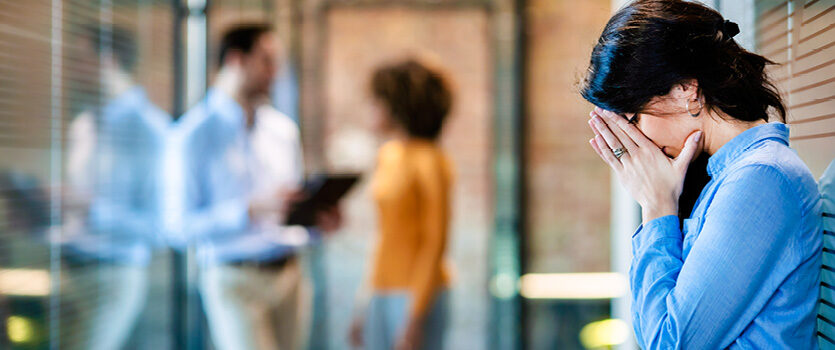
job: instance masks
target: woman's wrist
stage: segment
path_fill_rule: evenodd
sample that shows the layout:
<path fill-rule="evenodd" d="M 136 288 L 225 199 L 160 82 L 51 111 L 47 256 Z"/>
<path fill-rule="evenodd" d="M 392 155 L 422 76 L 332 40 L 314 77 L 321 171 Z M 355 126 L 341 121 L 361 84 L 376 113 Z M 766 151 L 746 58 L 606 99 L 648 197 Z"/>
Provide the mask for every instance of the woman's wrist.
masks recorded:
<path fill-rule="evenodd" d="M 673 204 L 666 204 L 664 205 L 660 205 L 649 207 L 648 206 L 642 207 L 642 222 L 645 223 L 655 219 L 670 215 L 677 215 L 678 213 L 677 205 Z"/>

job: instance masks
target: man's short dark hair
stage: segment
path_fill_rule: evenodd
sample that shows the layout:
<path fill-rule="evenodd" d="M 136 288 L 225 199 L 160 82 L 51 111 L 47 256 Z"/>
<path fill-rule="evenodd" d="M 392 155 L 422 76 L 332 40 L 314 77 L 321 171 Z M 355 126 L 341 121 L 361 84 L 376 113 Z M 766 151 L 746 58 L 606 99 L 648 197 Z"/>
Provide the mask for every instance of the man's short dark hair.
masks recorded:
<path fill-rule="evenodd" d="M 272 25 L 264 23 L 249 23 L 236 25 L 228 29 L 223 35 L 219 45 L 218 54 L 218 59 L 217 63 L 219 67 L 223 65 L 228 54 L 232 51 L 239 51 L 245 54 L 250 53 L 257 41 L 262 35 L 273 31 Z"/>
<path fill-rule="evenodd" d="M 90 25 L 86 27 L 85 33 L 88 37 L 93 48 L 97 54 L 107 53 L 111 53 L 116 61 L 125 71 L 134 72 L 138 59 L 138 50 L 136 41 L 133 33 L 124 28 L 116 26 L 110 26 Z"/>

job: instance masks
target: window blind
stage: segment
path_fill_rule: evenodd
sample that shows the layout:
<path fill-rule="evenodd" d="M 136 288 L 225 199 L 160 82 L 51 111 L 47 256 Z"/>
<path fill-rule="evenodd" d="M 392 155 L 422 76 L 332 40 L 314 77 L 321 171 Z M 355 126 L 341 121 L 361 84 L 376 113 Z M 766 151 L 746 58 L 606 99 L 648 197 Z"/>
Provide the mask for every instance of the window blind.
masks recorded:
<path fill-rule="evenodd" d="M 155 201 L 155 191 L 136 191 L 136 182 L 135 170 L 151 155 L 147 136 L 129 123 L 115 123 L 111 120 L 143 113 L 128 102 L 120 107 L 131 91 L 140 91 L 147 104 L 157 108 L 164 124 L 173 103 L 173 22 L 176 14 L 170 0 L 0 0 L 0 328 L 0 348 L 88 348 L 108 344 L 137 348 L 166 348 L 170 337 L 170 262 L 165 252 L 151 248 L 147 263 L 135 265 L 143 272 L 135 274 L 116 269 L 111 257 L 101 257 L 102 252 L 134 251 L 122 244 L 128 215 L 119 214 L 118 208 L 130 208 L 131 213 L 148 210 L 146 204 Z M 105 307 L 129 316 L 106 318 L 110 323 L 95 321 L 106 313 Z M 128 151 L 114 149 L 140 145 Z M 148 238 L 159 233 L 147 230 Z"/>
<path fill-rule="evenodd" d="M 758 52 L 778 63 L 770 72 L 784 95 L 789 112 L 788 122 L 791 127 L 791 145 L 806 162 L 816 176 L 822 176 L 821 187 L 824 199 L 823 212 L 823 234 L 824 246 L 822 255 L 821 294 L 818 316 L 818 327 L 819 343 L 822 349 L 835 349 L 835 209 L 832 199 L 835 194 L 830 174 L 823 174 L 835 170 L 831 165 L 835 156 L 835 0 L 760 1 L 756 1 L 757 25 L 756 43 Z"/>

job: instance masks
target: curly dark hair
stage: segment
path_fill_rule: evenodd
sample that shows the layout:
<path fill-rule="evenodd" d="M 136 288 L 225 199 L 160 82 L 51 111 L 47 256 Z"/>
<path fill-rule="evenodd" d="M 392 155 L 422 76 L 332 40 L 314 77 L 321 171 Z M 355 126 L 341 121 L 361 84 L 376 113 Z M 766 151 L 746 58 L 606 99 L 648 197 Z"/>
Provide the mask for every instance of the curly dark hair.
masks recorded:
<path fill-rule="evenodd" d="M 411 137 L 434 140 L 440 135 L 444 121 L 451 110 L 453 98 L 449 83 L 443 73 L 424 64 L 415 59 L 406 60 L 384 65 L 376 69 L 371 80 L 371 90 L 374 96 L 384 104 L 393 120 L 403 127 Z"/>

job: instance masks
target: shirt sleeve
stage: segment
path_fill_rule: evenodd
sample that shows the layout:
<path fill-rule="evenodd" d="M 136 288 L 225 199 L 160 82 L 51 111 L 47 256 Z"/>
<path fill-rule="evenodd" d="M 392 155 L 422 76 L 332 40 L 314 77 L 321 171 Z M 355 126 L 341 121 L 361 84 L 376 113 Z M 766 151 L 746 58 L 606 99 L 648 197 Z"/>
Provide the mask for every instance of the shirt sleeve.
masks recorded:
<path fill-rule="evenodd" d="M 638 229 L 633 238 L 633 260 L 630 277 L 633 294 L 633 320 L 638 343 L 644 349 L 712 349 L 725 348 L 738 338 L 771 297 L 782 282 L 800 262 L 797 254 L 785 254 L 789 250 L 798 249 L 791 238 L 798 232 L 800 215 L 799 203 L 784 174 L 771 166 L 751 165 L 738 170 L 721 184 L 707 210 L 700 233 L 686 260 L 682 261 L 682 235 L 676 216 L 667 216 L 650 221 Z"/>
<path fill-rule="evenodd" d="M 450 214 L 450 205 L 449 182 L 440 157 L 420 158 L 416 165 L 417 184 L 420 204 L 418 223 L 421 229 L 421 244 L 417 254 L 416 272 L 411 285 L 413 301 L 410 312 L 413 318 L 423 317 L 426 313 L 435 296 L 437 286 L 441 277 L 439 273 L 441 264 L 446 247 Z"/>
<path fill-rule="evenodd" d="M 90 224 L 93 229 L 102 233 L 114 236 L 118 235 L 120 238 L 129 239 L 150 244 L 155 242 L 160 229 L 157 218 L 152 210 L 139 210 L 129 206 L 126 199 L 120 198 L 119 193 L 115 191 L 99 191 L 90 206 Z M 134 185 L 128 182 L 128 186 Z M 150 201 L 156 199 L 152 197 Z"/>
<path fill-rule="evenodd" d="M 225 198 L 215 201 L 209 206 L 188 212 L 184 221 L 185 225 L 186 236 L 190 239 L 210 239 L 233 235 L 248 227 L 249 220 L 248 207 L 248 201 L 244 198 Z M 216 191 L 218 188 L 208 188 L 206 192 Z"/>
<path fill-rule="evenodd" d="M 182 155 L 179 160 L 185 164 L 184 194 L 185 206 L 183 217 L 183 236 L 187 242 L 221 237 L 238 233 L 249 225 L 249 199 L 236 184 L 227 172 L 223 171 L 224 165 L 215 164 L 223 160 L 214 159 L 222 154 L 217 143 L 205 130 L 194 129 L 185 131 L 183 136 Z"/>
<path fill-rule="evenodd" d="M 142 192 L 140 175 L 144 169 L 135 169 L 136 165 L 133 158 L 126 158 L 124 154 L 118 154 L 114 142 L 120 142 L 105 138 L 105 146 L 99 144 L 93 115 L 85 112 L 73 122 L 70 131 L 68 171 L 68 184 L 73 194 L 90 197 L 86 201 L 88 212 L 88 229 L 104 234 L 122 239 L 130 239 L 150 242 L 159 230 L 154 212 L 148 208 L 147 202 L 141 209 L 136 208 L 135 202 L 155 200 L 154 194 L 135 195 Z M 95 162 L 103 162 L 102 158 L 118 163 L 105 168 Z M 96 179 L 107 182 L 97 184 L 91 183 Z"/>

